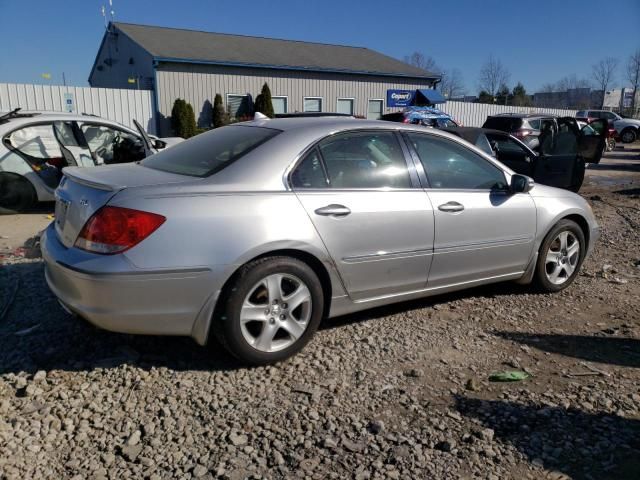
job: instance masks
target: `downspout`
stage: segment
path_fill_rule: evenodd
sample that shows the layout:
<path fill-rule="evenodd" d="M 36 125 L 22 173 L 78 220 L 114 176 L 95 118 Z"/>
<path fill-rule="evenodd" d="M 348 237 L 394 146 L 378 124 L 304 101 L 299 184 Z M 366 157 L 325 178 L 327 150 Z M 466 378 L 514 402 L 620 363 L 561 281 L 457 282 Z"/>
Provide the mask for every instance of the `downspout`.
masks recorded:
<path fill-rule="evenodd" d="M 158 94 L 157 69 L 159 63 L 155 58 L 152 60 L 153 76 L 153 104 L 155 120 L 156 134 L 157 136 L 161 136 L 160 125 L 160 116 Z"/>

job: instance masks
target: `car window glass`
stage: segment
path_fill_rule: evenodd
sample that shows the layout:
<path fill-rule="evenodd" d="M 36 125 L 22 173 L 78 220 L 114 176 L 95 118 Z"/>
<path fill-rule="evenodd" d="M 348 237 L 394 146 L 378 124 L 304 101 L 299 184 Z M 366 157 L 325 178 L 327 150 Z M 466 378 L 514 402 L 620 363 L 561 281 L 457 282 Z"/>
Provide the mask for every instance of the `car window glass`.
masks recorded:
<path fill-rule="evenodd" d="M 296 168 L 291 176 L 291 181 L 294 188 L 327 188 L 327 181 L 318 151 L 314 148 L 311 152 L 309 152 Z"/>
<path fill-rule="evenodd" d="M 143 143 L 139 137 L 130 133 L 104 125 L 84 123 L 80 126 L 90 150 L 97 158 L 98 163 L 110 164 L 121 163 L 126 163 L 143 159 L 145 155 Z"/>
<path fill-rule="evenodd" d="M 269 128 L 238 125 L 215 128 L 153 155 L 142 161 L 143 166 L 177 174 L 206 177 L 214 174 L 280 133 L 280 130 Z"/>
<path fill-rule="evenodd" d="M 615 120 L 616 118 L 615 114 L 614 114 L 610 112 L 603 112 L 603 117 L 601 118 L 604 118 L 608 120 Z"/>
<path fill-rule="evenodd" d="M 54 134 L 52 124 L 42 124 L 40 125 L 32 125 L 15 131 L 10 134 L 7 139 L 11 146 L 28 156 L 39 159 L 43 159 L 58 158 L 62 157 L 62 152 Z"/>
<path fill-rule="evenodd" d="M 351 132 L 331 137 L 321 142 L 319 146 L 327 171 L 331 188 L 381 188 L 385 187 L 400 188 L 411 188 L 411 183 L 404 155 L 396 137 L 393 132 Z"/>
<path fill-rule="evenodd" d="M 508 136 L 492 135 L 488 135 L 493 147 L 497 148 L 497 151 L 507 154 L 523 154 L 528 153 L 525 149 L 514 140 Z"/>
<path fill-rule="evenodd" d="M 425 170 L 432 188 L 463 189 L 503 189 L 507 187 L 504 173 L 491 163 L 472 151 L 454 142 L 428 135 L 411 133 L 407 136 L 416 151 Z"/>
<path fill-rule="evenodd" d="M 539 130 L 541 125 L 541 120 L 539 119 L 533 119 L 528 121 L 529 124 L 532 129 Z"/>
<path fill-rule="evenodd" d="M 482 134 L 480 134 L 476 140 L 475 145 L 486 153 L 493 156 L 494 155 L 494 151 L 486 135 Z"/>

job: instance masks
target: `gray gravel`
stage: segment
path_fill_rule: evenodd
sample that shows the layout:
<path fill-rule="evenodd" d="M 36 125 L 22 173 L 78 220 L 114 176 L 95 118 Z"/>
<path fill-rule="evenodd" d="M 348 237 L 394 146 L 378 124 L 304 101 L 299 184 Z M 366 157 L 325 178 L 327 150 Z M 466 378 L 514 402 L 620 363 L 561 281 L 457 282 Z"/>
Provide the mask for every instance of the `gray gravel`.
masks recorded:
<path fill-rule="evenodd" d="M 329 321 L 300 355 L 277 366 L 249 369 L 240 366 L 217 347 L 201 348 L 188 339 L 127 336 L 101 331 L 64 313 L 44 284 L 41 260 L 7 256 L 0 271 L 0 311 L 16 281 L 21 286 L 0 325 L 0 478 L 146 478 L 318 478 L 393 479 L 424 478 L 632 479 L 640 472 L 640 241 L 638 196 L 595 189 L 584 194 L 600 197 L 591 202 L 604 228 L 603 239 L 574 286 L 558 295 L 541 295 L 509 283 L 399 305 Z M 501 370 L 523 370 L 532 377 L 515 383 L 489 383 L 488 375 Z"/>

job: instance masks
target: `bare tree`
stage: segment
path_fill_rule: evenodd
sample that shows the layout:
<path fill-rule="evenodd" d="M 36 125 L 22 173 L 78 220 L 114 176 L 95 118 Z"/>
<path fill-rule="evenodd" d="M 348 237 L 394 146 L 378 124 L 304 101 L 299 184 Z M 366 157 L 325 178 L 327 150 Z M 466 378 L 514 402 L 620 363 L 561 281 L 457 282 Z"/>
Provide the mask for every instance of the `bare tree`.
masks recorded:
<path fill-rule="evenodd" d="M 591 83 L 587 80 L 578 78 L 576 74 L 572 74 L 572 75 L 561 78 L 556 84 L 556 91 L 563 92 L 574 89 L 581 88 L 589 88 Z"/>
<path fill-rule="evenodd" d="M 493 57 L 491 54 L 488 59 L 482 67 L 479 76 L 479 83 L 480 89 L 486 91 L 494 97 L 500 87 L 507 84 L 510 77 L 510 73 L 500 60 Z"/>
<path fill-rule="evenodd" d="M 462 74 L 459 69 L 455 68 L 441 71 L 442 79 L 439 85 L 439 88 L 443 95 L 449 99 L 464 95 L 466 91 Z"/>
<path fill-rule="evenodd" d="M 611 57 L 606 57 L 592 66 L 592 77 L 597 86 L 602 92 L 602 99 L 601 108 L 603 108 L 607 89 L 612 82 L 618 65 L 618 59 Z"/>
<path fill-rule="evenodd" d="M 540 93 L 552 93 L 556 91 L 556 85 L 552 83 L 545 83 L 539 90 Z"/>
<path fill-rule="evenodd" d="M 415 51 L 410 55 L 404 57 L 404 62 L 427 71 L 434 73 L 439 73 L 440 69 L 437 64 L 433 57 L 429 56 L 425 56 L 423 53 Z"/>
<path fill-rule="evenodd" d="M 632 115 L 635 115 L 636 101 L 636 97 L 640 83 L 640 49 L 638 49 L 629 57 L 627 65 L 627 78 L 631 85 L 633 89 L 633 95 L 632 100 L 631 111 Z"/>

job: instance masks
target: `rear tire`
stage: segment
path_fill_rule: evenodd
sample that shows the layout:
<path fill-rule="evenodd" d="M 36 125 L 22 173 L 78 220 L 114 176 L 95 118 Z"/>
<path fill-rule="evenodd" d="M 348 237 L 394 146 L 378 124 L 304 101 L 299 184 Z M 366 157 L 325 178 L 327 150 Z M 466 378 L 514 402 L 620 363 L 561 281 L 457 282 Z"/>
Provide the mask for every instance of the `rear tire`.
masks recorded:
<path fill-rule="evenodd" d="M 547 234 L 539 250 L 534 279 L 535 285 L 544 292 L 558 292 L 568 287 L 575 279 L 581 267 L 586 251 L 586 243 L 583 231 L 577 223 L 571 220 L 562 219 Z"/>
<path fill-rule="evenodd" d="M 280 256 L 261 258 L 246 265 L 232 279 L 222 293 L 220 308 L 216 308 L 212 327 L 212 332 L 220 343 L 234 356 L 246 364 L 255 365 L 265 365 L 279 362 L 296 354 L 307 344 L 317 329 L 323 315 L 323 292 L 321 284 L 315 272 L 305 263 L 295 258 Z"/>
<path fill-rule="evenodd" d="M 623 143 L 631 143 L 635 142 L 638 137 L 638 132 L 634 129 L 630 127 L 629 127 L 627 128 L 626 128 L 621 132 L 620 137 Z"/>
<path fill-rule="evenodd" d="M 13 214 L 23 212 L 33 206 L 37 200 L 37 196 L 35 190 L 29 181 L 22 176 L 14 173 L 4 172 L 0 174 L 0 214 Z"/>

